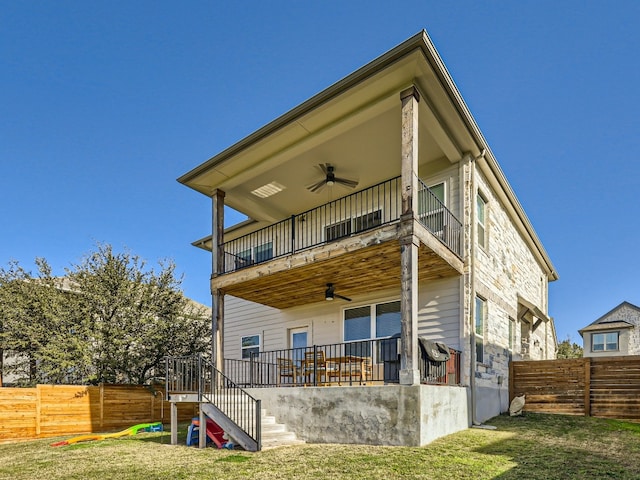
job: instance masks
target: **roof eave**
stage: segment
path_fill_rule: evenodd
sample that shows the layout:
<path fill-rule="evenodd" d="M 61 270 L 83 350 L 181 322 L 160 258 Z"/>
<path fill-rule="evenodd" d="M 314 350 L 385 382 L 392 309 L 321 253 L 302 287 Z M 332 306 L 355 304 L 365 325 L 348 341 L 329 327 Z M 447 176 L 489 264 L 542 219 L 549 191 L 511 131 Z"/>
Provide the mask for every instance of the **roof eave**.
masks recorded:
<path fill-rule="evenodd" d="M 193 180 L 210 169 L 219 165 L 240 152 L 272 134 L 279 129 L 290 123 L 297 118 L 304 115 L 373 75 L 383 70 L 388 66 L 412 52 L 417 48 L 422 48 L 425 43 L 430 42 L 425 30 L 412 37 L 346 77 L 320 92 L 291 110 L 272 121 L 241 140 L 180 177 L 176 180 L 187 186 Z"/>

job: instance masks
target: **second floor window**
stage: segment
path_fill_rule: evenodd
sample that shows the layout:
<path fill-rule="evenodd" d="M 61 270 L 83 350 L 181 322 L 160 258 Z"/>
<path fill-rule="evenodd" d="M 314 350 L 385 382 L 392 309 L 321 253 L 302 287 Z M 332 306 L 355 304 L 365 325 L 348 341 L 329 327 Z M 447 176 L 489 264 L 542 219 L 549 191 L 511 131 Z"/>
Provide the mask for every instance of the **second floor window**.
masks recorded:
<path fill-rule="evenodd" d="M 240 268 L 263 262 L 273 258 L 273 245 L 271 241 L 252 248 L 249 248 L 238 253 L 236 257 L 236 268 Z"/>
<path fill-rule="evenodd" d="M 325 239 L 327 242 L 348 236 L 352 233 L 356 233 L 378 226 L 382 224 L 382 210 L 376 210 L 369 213 L 351 218 L 329 225 L 325 226 Z"/>
<path fill-rule="evenodd" d="M 484 342 L 486 318 L 486 301 L 480 297 L 476 297 L 475 312 L 475 332 L 476 362 L 480 363 L 484 363 Z"/>
<path fill-rule="evenodd" d="M 477 222 L 477 241 L 479 246 L 486 249 L 487 241 L 487 231 L 486 227 L 487 223 L 486 213 L 487 202 L 478 192 L 477 197 L 477 206 L 476 210 Z"/>
<path fill-rule="evenodd" d="M 592 351 L 615 351 L 619 350 L 619 332 L 608 332 L 606 333 L 602 333 L 592 334 Z"/>

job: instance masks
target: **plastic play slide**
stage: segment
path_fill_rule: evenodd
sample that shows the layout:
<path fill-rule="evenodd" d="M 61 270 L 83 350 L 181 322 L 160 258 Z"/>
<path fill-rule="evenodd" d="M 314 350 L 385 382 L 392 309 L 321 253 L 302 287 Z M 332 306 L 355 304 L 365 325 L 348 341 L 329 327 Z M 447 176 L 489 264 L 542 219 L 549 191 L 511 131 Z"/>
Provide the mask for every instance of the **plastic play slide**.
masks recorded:
<path fill-rule="evenodd" d="M 51 444 L 51 446 L 63 446 L 86 441 L 96 441 L 127 436 L 135 435 L 141 432 L 155 432 L 162 431 L 163 427 L 161 422 L 157 422 L 153 423 L 145 423 L 136 425 L 119 432 L 104 434 L 91 434 L 74 437 L 70 439 Z"/>
<path fill-rule="evenodd" d="M 225 438 L 225 433 L 221 427 L 211 419 L 206 416 L 206 434 L 208 441 L 212 441 L 218 448 L 227 448 L 232 449 L 234 445 Z M 200 423 L 198 417 L 194 417 L 191 424 L 188 429 L 186 442 L 187 446 L 197 445 L 198 441 Z"/>

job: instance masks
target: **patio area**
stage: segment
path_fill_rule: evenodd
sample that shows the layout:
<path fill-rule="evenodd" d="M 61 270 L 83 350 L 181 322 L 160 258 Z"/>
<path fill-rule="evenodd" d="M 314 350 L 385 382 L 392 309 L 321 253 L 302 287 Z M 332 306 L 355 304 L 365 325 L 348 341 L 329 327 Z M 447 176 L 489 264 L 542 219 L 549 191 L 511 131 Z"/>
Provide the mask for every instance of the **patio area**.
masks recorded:
<path fill-rule="evenodd" d="M 244 360 L 225 359 L 224 370 L 226 376 L 236 384 L 245 388 L 325 386 L 353 386 L 398 384 L 400 367 L 400 338 L 395 336 L 389 338 L 333 344 L 317 345 L 310 347 L 257 352 L 250 352 Z M 460 352 L 441 343 L 421 339 L 420 376 L 420 384 L 439 385 L 458 385 L 460 381 Z"/>

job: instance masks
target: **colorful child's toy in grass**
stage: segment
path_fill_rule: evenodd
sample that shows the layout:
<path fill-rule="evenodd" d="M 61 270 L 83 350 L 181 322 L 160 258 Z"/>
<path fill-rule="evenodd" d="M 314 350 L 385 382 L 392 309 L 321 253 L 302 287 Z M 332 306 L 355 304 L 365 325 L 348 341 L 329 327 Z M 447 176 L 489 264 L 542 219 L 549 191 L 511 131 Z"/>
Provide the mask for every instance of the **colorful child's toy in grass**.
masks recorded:
<path fill-rule="evenodd" d="M 69 445 L 81 442 L 90 441 L 97 441 L 112 438 L 117 438 L 125 436 L 135 435 L 141 432 L 158 432 L 163 430 L 162 422 L 156 422 L 154 423 L 145 423 L 136 425 L 119 432 L 104 434 L 91 434 L 74 437 L 70 439 L 51 444 L 53 447 Z"/>
<path fill-rule="evenodd" d="M 227 448 L 232 449 L 234 445 L 225 438 L 225 433 L 221 427 L 211 419 L 207 417 L 206 420 L 206 432 L 207 440 L 212 442 L 219 448 Z M 194 417 L 191 424 L 188 429 L 186 442 L 186 446 L 197 445 L 199 434 L 200 422 L 198 417 Z"/>

